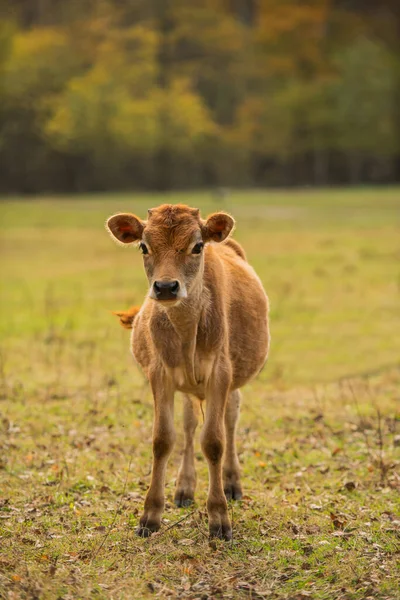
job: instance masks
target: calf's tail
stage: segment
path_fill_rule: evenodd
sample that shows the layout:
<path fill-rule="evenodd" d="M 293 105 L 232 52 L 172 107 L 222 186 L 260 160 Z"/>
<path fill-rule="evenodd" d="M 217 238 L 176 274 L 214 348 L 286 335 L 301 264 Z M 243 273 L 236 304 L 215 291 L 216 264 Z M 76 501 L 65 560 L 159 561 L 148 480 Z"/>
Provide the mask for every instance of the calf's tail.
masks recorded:
<path fill-rule="evenodd" d="M 133 326 L 133 322 L 141 307 L 139 306 L 131 306 L 127 311 L 123 311 L 113 312 L 113 314 L 119 317 L 121 326 L 127 329 L 132 329 Z"/>

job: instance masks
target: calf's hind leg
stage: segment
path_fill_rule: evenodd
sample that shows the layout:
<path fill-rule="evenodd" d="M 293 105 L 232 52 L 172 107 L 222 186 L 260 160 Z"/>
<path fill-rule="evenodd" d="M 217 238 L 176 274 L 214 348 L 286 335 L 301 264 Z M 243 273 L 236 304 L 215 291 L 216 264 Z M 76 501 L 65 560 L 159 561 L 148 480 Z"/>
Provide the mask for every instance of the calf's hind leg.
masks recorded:
<path fill-rule="evenodd" d="M 198 423 L 198 414 L 190 396 L 184 395 L 183 425 L 184 423 L 184 450 L 181 465 L 178 474 L 174 502 L 179 507 L 190 505 L 194 500 L 194 496 L 196 484 L 196 477 L 194 451 L 194 436 Z"/>
<path fill-rule="evenodd" d="M 236 446 L 236 431 L 240 410 L 241 394 L 239 390 L 234 390 L 229 396 L 225 411 L 225 421 L 226 443 L 225 455 L 223 469 L 224 492 L 227 500 L 240 500 L 242 497 L 242 489 L 240 481 L 240 469 Z"/>

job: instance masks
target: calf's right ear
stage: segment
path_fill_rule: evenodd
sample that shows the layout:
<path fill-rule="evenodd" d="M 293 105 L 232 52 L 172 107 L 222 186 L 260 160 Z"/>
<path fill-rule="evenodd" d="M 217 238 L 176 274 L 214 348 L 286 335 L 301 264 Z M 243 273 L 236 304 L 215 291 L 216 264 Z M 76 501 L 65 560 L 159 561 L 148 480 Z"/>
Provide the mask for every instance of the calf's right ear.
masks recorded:
<path fill-rule="evenodd" d="M 145 225 L 145 222 L 142 221 L 134 215 L 129 213 L 121 213 L 111 216 L 106 223 L 106 228 L 117 241 L 124 244 L 129 244 L 137 241 L 141 239 Z"/>

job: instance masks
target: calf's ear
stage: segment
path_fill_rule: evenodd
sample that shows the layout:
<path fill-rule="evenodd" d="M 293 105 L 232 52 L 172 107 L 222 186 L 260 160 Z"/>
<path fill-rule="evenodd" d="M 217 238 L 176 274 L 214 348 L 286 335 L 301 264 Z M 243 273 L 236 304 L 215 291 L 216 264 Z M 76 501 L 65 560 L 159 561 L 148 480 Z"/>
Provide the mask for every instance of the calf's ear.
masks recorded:
<path fill-rule="evenodd" d="M 227 213 L 219 212 L 221 213 L 215 213 L 209 216 L 205 222 L 203 220 L 203 236 L 205 241 L 213 240 L 212 241 L 220 242 L 227 238 L 232 231 L 234 227 L 235 223 L 234 219 Z"/>
<path fill-rule="evenodd" d="M 141 239 L 145 225 L 145 222 L 141 221 L 139 218 L 132 214 L 126 213 L 122 213 L 111 216 L 106 223 L 106 228 L 117 241 L 124 244 L 129 244 L 137 241 Z"/>

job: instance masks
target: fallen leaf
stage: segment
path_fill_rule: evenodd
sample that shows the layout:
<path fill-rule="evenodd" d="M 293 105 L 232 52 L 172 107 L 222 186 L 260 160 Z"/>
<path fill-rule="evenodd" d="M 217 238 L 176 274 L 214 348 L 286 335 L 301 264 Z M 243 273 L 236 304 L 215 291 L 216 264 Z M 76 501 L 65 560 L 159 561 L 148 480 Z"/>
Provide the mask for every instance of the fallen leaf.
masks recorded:
<path fill-rule="evenodd" d="M 334 527 L 336 529 L 342 530 L 345 526 L 347 523 L 348 522 L 344 519 L 342 519 L 337 515 L 331 512 L 330 515 L 331 520 Z"/>
<path fill-rule="evenodd" d="M 314 504 L 310 504 L 309 507 L 312 510 L 318 510 L 318 511 L 322 510 L 322 506 L 320 505 Z"/>
<path fill-rule="evenodd" d="M 356 487 L 356 483 L 352 481 L 349 481 L 345 483 L 344 486 L 348 491 L 353 491 Z"/>

